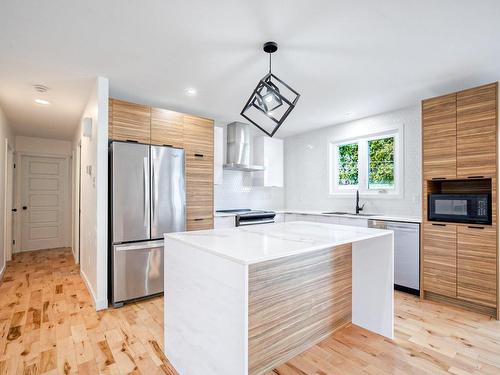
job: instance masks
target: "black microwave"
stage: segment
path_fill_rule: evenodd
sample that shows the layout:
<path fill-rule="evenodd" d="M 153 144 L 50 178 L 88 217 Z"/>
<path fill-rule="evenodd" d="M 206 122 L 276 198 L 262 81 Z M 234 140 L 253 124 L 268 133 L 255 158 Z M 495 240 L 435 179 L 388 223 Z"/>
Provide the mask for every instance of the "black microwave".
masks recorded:
<path fill-rule="evenodd" d="M 482 224 L 492 224 L 492 215 L 491 211 L 492 205 L 491 198 L 491 194 L 442 194 L 434 193 L 428 195 L 428 221 L 439 221 L 465 223 Z"/>

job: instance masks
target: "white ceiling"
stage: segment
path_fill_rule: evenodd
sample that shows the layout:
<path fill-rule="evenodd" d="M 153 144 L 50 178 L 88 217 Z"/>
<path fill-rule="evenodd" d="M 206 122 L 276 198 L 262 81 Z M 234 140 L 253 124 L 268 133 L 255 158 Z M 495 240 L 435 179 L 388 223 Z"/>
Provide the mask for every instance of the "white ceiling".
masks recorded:
<path fill-rule="evenodd" d="M 416 104 L 423 98 L 500 79 L 500 2 L 496 0 L 381 0 L 340 1 L 336 0 L 252 0 L 150 0 L 146 1 L 100 0 L 73 1 L 5 0 L 0 3 L 0 103 L 18 134 L 70 139 L 80 117 L 94 77 L 98 75 L 108 77 L 112 96 L 198 114 L 224 121 L 242 120 L 240 110 L 257 82 L 266 73 L 268 61 L 260 47 L 267 40 L 277 40 L 280 48 L 273 60 L 273 71 L 302 94 L 297 106 L 277 135 L 284 136 Z M 47 96 L 52 103 L 48 108 L 33 104 L 36 94 L 31 86 L 36 83 L 45 84 L 51 88 Z M 197 97 L 188 97 L 185 92 L 186 87 L 194 87 L 199 91 Z"/>

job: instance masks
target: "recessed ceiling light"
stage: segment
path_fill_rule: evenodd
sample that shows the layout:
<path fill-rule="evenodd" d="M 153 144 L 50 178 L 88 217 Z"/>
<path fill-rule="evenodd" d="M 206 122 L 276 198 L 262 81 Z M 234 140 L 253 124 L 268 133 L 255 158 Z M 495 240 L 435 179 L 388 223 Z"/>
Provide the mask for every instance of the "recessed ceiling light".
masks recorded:
<path fill-rule="evenodd" d="M 188 88 L 185 90 L 187 95 L 191 96 L 195 96 L 197 94 L 197 90 L 194 88 Z"/>
<path fill-rule="evenodd" d="M 50 103 L 49 101 L 42 99 L 38 99 L 38 98 L 34 100 L 35 102 L 36 103 L 42 105 L 49 105 Z"/>

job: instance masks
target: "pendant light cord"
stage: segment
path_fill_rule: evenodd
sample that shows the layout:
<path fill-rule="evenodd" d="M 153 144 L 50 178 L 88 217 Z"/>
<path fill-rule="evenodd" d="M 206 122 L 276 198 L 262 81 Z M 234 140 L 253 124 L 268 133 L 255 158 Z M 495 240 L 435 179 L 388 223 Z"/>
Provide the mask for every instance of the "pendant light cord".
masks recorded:
<path fill-rule="evenodd" d="M 271 73 L 271 65 L 272 65 L 271 61 L 272 57 L 272 53 L 269 53 L 269 73 Z"/>

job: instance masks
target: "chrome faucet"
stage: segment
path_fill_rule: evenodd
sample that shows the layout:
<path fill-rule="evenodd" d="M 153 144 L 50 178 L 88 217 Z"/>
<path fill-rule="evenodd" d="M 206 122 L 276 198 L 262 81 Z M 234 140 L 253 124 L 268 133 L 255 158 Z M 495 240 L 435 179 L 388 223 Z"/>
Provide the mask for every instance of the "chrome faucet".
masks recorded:
<path fill-rule="evenodd" d="M 363 204 L 360 208 L 359 203 L 359 190 L 357 190 L 356 193 L 356 208 L 355 206 L 356 215 L 358 215 L 364 208 L 365 204 Z"/>

